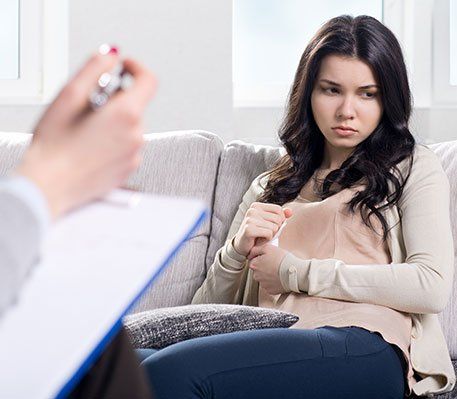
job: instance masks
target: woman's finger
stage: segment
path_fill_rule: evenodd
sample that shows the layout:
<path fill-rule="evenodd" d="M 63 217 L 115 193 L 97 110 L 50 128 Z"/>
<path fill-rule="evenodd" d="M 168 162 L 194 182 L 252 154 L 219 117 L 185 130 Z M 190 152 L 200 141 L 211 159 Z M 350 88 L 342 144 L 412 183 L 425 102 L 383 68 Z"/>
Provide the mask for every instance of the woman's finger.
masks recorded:
<path fill-rule="evenodd" d="M 247 258 L 249 260 L 253 259 L 254 258 L 263 254 L 264 252 L 263 250 L 263 246 L 254 246 L 251 250 Z"/>
<path fill-rule="evenodd" d="M 253 238 L 264 238 L 268 241 L 272 239 L 274 235 L 274 233 L 270 228 L 266 228 L 262 226 L 255 226 L 250 230 L 249 235 Z"/>
<path fill-rule="evenodd" d="M 275 223 L 278 227 L 282 224 L 285 219 L 286 218 L 282 215 L 276 213 L 264 211 L 260 211 L 259 214 L 260 217 L 265 220 Z"/>
<path fill-rule="evenodd" d="M 274 213 L 280 215 L 283 213 L 282 207 L 280 205 L 267 203 L 254 202 L 251 206 L 251 207 L 255 209 L 259 209 L 264 211 Z"/>
<path fill-rule="evenodd" d="M 255 240 L 255 246 L 260 246 L 264 245 L 269 242 L 269 240 L 265 238 L 259 238 Z"/>
<path fill-rule="evenodd" d="M 285 218 L 289 218 L 291 217 L 293 213 L 292 209 L 288 208 L 284 208 L 284 214 Z"/>
<path fill-rule="evenodd" d="M 279 230 L 279 228 L 278 224 L 269 221 L 263 220 L 265 219 L 255 220 L 255 226 L 258 227 L 265 229 L 267 229 L 271 231 L 273 235 Z"/>

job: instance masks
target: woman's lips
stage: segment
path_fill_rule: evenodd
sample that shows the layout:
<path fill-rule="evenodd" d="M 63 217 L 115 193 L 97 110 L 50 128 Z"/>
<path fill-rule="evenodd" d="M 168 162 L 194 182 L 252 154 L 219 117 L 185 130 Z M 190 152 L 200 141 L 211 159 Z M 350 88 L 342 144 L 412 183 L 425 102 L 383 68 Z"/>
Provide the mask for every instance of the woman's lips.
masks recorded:
<path fill-rule="evenodd" d="M 357 131 L 353 130 L 338 128 L 332 128 L 333 131 L 339 135 L 343 137 L 346 137 L 354 135 L 356 132 Z"/>

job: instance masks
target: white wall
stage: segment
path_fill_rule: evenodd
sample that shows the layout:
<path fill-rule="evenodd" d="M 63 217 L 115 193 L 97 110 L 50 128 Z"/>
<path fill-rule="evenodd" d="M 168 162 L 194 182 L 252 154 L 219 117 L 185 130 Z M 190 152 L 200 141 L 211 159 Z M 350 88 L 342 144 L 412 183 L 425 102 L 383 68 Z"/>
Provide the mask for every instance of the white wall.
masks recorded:
<path fill-rule="evenodd" d="M 278 108 L 232 108 L 232 75 L 231 56 L 232 26 L 231 21 L 232 11 L 231 0 L 132 0 L 128 2 L 117 0 L 69 0 L 69 64 L 71 73 L 102 43 L 106 42 L 118 45 L 122 54 L 137 57 L 156 73 L 159 81 L 159 88 L 156 98 L 148 109 L 146 119 L 146 131 L 157 131 L 187 129 L 204 129 L 219 134 L 225 142 L 238 137 L 259 143 L 275 143 L 275 135 L 284 111 Z M 415 110 L 412 128 L 421 139 L 432 141 L 457 140 L 457 109 L 442 109 L 433 110 L 425 109 Z M 0 131 L 31 131 L 44 106 L 0 106 Z"/>
<path fill-rule="evenodd" d="M 118 45 L 122 54 L 138 58 L 154 71 L 159 81 L 159 89 L 153 104 L 149 107 L 146 118 L 146 131 L 157 131 L 196 128 L 216 132 L 225 138 L 230 138 L 232 134 L 231 71 L 231 0 L 214 1 L 208 0 L 133 0 L 129 1 L 111 0 L 69 0 L 69 60 L 70 72 L 74 72 L 92 51 L 96 50 L 100 44 L 106 42 Z M 0 106 L 0 130 L 19 131 L 30 131 L 42 110 L 43 106 Z"/>

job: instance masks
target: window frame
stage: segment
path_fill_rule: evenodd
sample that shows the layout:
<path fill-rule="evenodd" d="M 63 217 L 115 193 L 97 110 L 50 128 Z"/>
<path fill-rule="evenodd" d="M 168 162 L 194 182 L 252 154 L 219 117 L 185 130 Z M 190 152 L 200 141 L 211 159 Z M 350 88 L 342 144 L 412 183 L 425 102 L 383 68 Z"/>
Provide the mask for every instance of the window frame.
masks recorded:
<path fill-rule="evenodd" d="M 451 43 L 450 38 L 450 0 L 435 0 L 435 5 L 433 19 L 434 24 L 433 41 L 433 58 L 434 62 L 433 69 L 433 105 L 439 107 L 457 107 L 457 86 L 451 85 L 450 62 Z"/>
<path fill-rule="evenodd" d="M 0 79 L 0 105 L 31 104 L 45 104 L 51 101 L 68 77 L 68 0 L 19 0 L 19 79 Z"/>

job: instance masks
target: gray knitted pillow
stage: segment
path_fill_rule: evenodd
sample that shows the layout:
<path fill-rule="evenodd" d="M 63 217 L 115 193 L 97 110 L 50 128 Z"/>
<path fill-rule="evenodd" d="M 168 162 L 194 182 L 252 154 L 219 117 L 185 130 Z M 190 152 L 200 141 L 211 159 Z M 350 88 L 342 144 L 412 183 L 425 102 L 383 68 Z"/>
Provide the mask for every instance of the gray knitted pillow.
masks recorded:
<path fill-rule="evenodd" d="M 293 314 L 270 309 L 249 306 L 235 305 L 209 304 L 205 305 L 191 305 L 157 309 L 129 315 L 124 318 L 124 326 L 135 348 L 151 348 L 160 349 L 172 344 L 188 339 L 237 331 L 284 327 L 289 327 L 298 321 L 299 317 Z"/>

